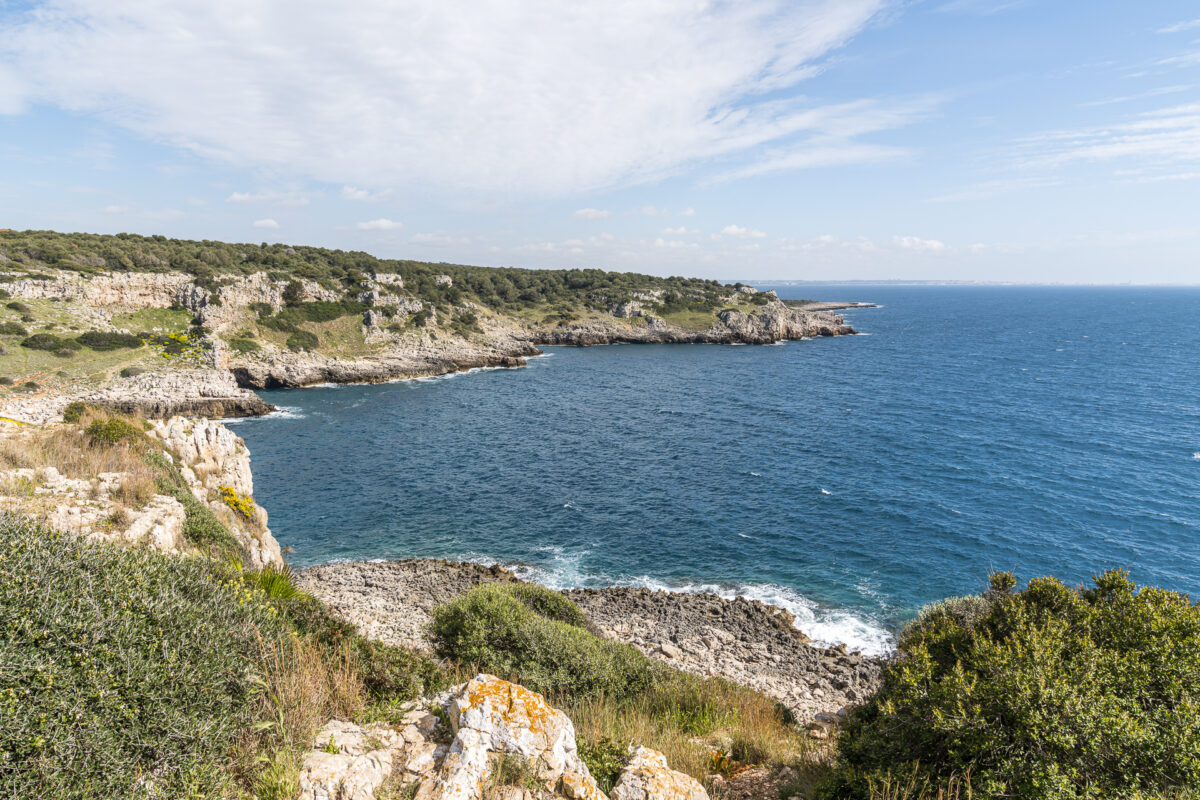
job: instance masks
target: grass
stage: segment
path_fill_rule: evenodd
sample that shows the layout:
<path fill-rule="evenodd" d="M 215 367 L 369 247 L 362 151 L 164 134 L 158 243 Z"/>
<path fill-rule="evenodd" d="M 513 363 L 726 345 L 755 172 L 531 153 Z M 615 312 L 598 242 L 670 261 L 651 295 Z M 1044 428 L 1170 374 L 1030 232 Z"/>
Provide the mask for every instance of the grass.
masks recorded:
<path fill-rule="evenodd" d="M 112 319 L 115 326 L 129 330 L 135 333 L 145 331 L 167 333 L 173 332 L 180 333 L 187 331 L 194 317 L 193 313 L 184 309 L 156 308 L 145 308 L 126 314 L 114 315 Z"/>

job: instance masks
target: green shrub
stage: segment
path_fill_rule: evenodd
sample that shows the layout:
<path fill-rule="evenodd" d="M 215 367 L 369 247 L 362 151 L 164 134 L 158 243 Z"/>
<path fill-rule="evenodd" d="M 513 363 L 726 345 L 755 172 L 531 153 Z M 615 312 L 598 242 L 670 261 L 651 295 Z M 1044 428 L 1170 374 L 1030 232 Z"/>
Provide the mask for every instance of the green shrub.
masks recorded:
<path fill-rule="evenodd" d="M 86 430 L 87 435 L 96 443 L 111 445 L 123 442 L 127 443 L 140 442 L 144 437 L 143 431 L 136 426 L 118 417 L 110 417 L 103 420 L 97 419 L 90 423 Z"/>
<path fill-rule="evenodd" d="M 425 327 L 430 319 L 431 317 L 431 312 L 427 309 L 421 309 L 412 315 L 408 322 L 410 327 Z"/>
<path fill-rule="evenodd" d="M 437 655 L 484 668 L 503 677 L 514 676 L 521 684 L 541 693 L 561 692 L 579 696 L 603 695 L 618 698 L 636 694 L 648 688 L 662 668 L 628 645 L 602 639 L 575 624 L 557 618 L 571 615 L 556 604 L 543 605 L 545 598 L 518 585 L 484 584 L 434 610 L 429 630 Z M 546 607 L 553 616 L 543 616 L 538 609 Z"/>
<path fill-rule="evenodd" d="M 23 348 L 48 351 L 57 351 L 63 349 L 77 350 L 81 348 L 80 344 L 74 340 L 61 338 L 53 334 L 47 333 L 38 333 L 27 337 L 20 343 Z"/>
<path fill-rule="evenodd" d="M 137 376 L 147 371 L 143 368 L 135 366 L 129 366 L 131 367 L 126 367 L 120 370 L 120 377 L 127 378 Z"/>
<path fill-rule="evenodd" d="M 0 377 L 0 386 L 11 386 L 14 384 L 14 380 L 12 378 L 5 376 Z"/>
<path fill-rule="evenodd" d="M 13 310 L 19 313 L 26 314 L 32 313 L 32 309 L 27 305 L 19 301 L 14 300 L 6 304 L 6 308 Z"/>
<path fill-rule="evenodd" d="M 820 795 L 827 798 L 868 798 L 872 789 L 901 777 L 930 792 L 948 787 L 955 775 L 979 798 L 1016 797 L 1038 799 L 1173 797 L 1200 790 L 1200 609 L 1185 595 L 1151 587 L 1136 588 L 1123 571 L 1110 571 L 1096 578 L 1092 589 L 1072 589 L 1052 578 L 1037 578 L 1017 594 L 1011 574 L 996 575 L 986 597 L 934 606 L 904 632 L 899 642 L 900 657 L 885 670 L 883 685 L 874 698 L 853 713 L 838 743 L 839 759 L 835 774 Z"/>
<path fill-rule="evenodd" d="M 23 336 L 27 336 L 27 329 L 18 323 L 10 321 L 0 322 L 0 335 Z"/>
<path fill-rule="evenodd" d="M 67 405 L 63 412 L 63 421 L 71 424 L 79 423 L 83 414 L 89 407 L 87 404 L 79 401 L 74 401 Z"/>
<path fill-rule="evenodd" d="M 229 342 L 230 349 L 239 354 L 245 354 L 261 350 L 260 346 L 255 340 L 244 338 L 236 338 Z"/>
<path fill-rule="evenodd" d="M 125 348 L 140 348 L 143 344 L 142 339 L 135 335 L 115 332 L 89 331 L 78 336 L 76 340 L 81 344 L 97 351 L 107 351 Z"/>
<path fill-rule="evenodd" d="M 307 351 L 317 349 L 319 342 L 317 335 L 309 331 L 297 330 L 290 335 L 286 342 L 288 348 L 294 351 Z"/>
<path fill-rule="evenodd" d="M 18 385 L 14 389 L 15 391 L 28 392 L 35 392 L 40 390 L 41 388 L 39 384 L 33 381 L 27 381 Z"/>
<path fill-rule="evenodd" d="M 578 739 L 578 753 L 602 791 L 606 794 L 610 793 L 629 760 L 627 746 L 608 737 L 602 737 L 592 745 L 582 738 Z"/>
<path fill-rule="evenodd" d="M 269 303 L 259 302 L 253 302 L 248 305 L 248 308 L 260 317 L 270 316 L 274 311 L 273 307 Z"/>
<path fill-rule="evenodd" d="M 7 514 L 0 519 L 0 796 L 17 798 L 220 797 L 230 796 L 229 757 L 235 744 L 253 722 L 261 681 L 254 666 L 263 640 L 278 636 L 280 627 L 270 603 L 238 582 L 219 580 L 204 560 L 172 558 L 150 550 L 88 544 L 67 535 L 29 525 Z"/>

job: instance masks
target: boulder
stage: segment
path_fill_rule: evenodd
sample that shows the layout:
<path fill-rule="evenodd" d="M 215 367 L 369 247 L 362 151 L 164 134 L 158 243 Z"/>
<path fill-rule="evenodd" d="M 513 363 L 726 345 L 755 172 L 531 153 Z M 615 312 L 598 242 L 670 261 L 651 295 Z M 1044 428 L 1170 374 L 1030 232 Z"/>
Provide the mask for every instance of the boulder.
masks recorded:
<path fill-rule="evenodd" d="M 701 784 L 688 775 L 670 769 L 665 755 L 645 747 L 637 746 L 631 748 L 629 762 L 620 775 L 610 795 L 611 800 L 708 800 L 707 793 Z"/>
<path fill-rule="evenodd" d="M 541 695 L 490 675 L 480 674 L 464 685 L 450 699 L 447 708 L 456 735 L 429 795 L 439 800 L 479 800 L 491 770 L 494 757 L 503 754 L 522 756 L 536 766 L 538 779 L 548 791 L 557 791 L 571 800 L 604 800 L 604 796 L 578 754 L 573 724 L 564 713 L 549 706 Z"/>

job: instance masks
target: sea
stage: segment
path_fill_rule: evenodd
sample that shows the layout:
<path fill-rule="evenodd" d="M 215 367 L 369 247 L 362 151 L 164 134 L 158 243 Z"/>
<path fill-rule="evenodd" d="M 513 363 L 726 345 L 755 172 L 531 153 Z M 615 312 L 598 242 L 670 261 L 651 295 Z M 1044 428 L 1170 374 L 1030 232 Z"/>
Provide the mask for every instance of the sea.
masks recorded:
<path fill-rule="evenodd" d="M 861 335 L 789 342 L 773 346 L 647 345 L 548 348 L 524 369 L 486 370 L 379 385 L 335 386 L 260 392 L 280 413 L 234 424 L 252 452 L 256 494 L 294 567 L 349 560 L 437 557 L 507 565 L 523 576 L 558 588 L 621 585 L 749 597 L 789 609 L 808 636 L 872 653 L 888 652 L 900 627 L 928 602 L 982 590 L 991 571 L 1013 571 L 1021 581 L 1049 574 L 1076 585 L 1109 568 L 1125 568 L 1136 582 L 1200 594 L 1200 288 L 925 286 L 855 284 L 782 286 L 781 297 L 874 303 L 879 307 L 842 312 Z"/>

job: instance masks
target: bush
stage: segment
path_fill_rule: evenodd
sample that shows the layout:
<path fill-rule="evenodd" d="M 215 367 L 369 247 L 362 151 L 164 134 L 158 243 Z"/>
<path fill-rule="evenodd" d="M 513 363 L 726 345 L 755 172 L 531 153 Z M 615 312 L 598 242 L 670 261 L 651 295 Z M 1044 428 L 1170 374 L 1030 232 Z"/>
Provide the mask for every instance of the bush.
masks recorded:
<path fill-rule="evenodd" d="M 67 423 L 75 424 L 80 422 L 84 412 L 88 410 L 89 406 L 85 403 L 78 401 L 74 401 L 67 405 L 63 412 L 63 421 Z"/>
<path fill-rule="evenodd" d="M 854 712 L 838 744 L 839 760 L 835 775 L 820 794 L 827 798 L 868 798 L 872 789 L 901 777 L 928 792 L 947 788 L 956 775 L 977 798 L 1049 798 L 1164 797 L 1200 789 L 1200 609 L 1185 595 L 1150 587 L 1138 589 L 1119 569 L 1097 577 L 1093 589 L 1072 589 L 1051 578 L 1033 579 L 1025 590 L 1013 594 L 1014 578 L 1006 573 L 995 576 L 985 597 L 933 606 L 903 633 L 899 642 L 900 658 L 885 670 L 883 686 L 867 705 Z"/>
<path fill-rule="evenodd" d="M 0 746 L 0 796 L 40 798 L 155 797 L 217 797 L 229 794 L 229 753 L 253 721 L 261 679 L 255 665 L 262 640 L 276 638 L 280 629 L 275 612 L 261 595 L 234 581 L 220 581 L 203 560 L 172 558 L 150 550 L 95 545 L 0 514 Z"/>
<path fill-rule="evenodd" d="M 107 351 L 125 348 L 140 348 L 143 344 L 143 340 L 136 335 L 114 332 L 88 331 L 78 336 L 77 341 L 81 344 L 97 351 Z"/>
<path fill-rule="evenodd" d="M 93 420 L 86 429 L 86 433 L 95 443 L 111 445 L 121 443 L 129 443 L 140 442 L 144 437 L 143 431 L 134 425 L 118 417 L 110 417 L 103 420 Z"/>
<path fill-rule="evenodd" d="M 126 367 L 120 370 L 120 377 L 127 378 L 137 376 L 147 371 L 143 368 L 135 366 L 129 366 L 131 367 Z"/>
<path fill-rule="evenodd" d="M 608 737 L 602 737 L 592 745 L 582 738 L 578 742 L 578 753 L 602 791 L 606 794 L 611 792 L 629 760 L 628 747 Z"/>
<path fill-rule="evenodd" d="M 35 392 L 40 390 L 40 385 L 33 381 L 27 381 L 18 385 L 14 389 L 15 391 L 28 392 Z"/>
<path fill-rule="evenodd" d="M 23 314 L 31 314 L 32 310 L 29 306 L 19 301 L 14 300 L 6 304 L 6 308 L 10 309 Z"/>
<path fill-rule="evenodd" d="M 307 351 L 317 349 L 319 342 L 317 335 L 309 331 L 297 330 L 289 336 L 286 342 L 288 348 L 294 351 Z"/>
<path fill-rule="evenodd" d="M 260 345 L 252 339 L 242 338 L 237 338 L 229 342 L 230 349 L 239 354 L 245 354 L 261 350 Z"/>
<path fill-rule="evenodd" d="M 0 335 L 27 336 L 27 329 L 18 323 L 10 321 L 0 322 Z"/>
<path fill-rule="evenodd" d="M 437 655 L 480 667 L 504 677 L 512 676 L 520 683 L 542 694 L 558 692 L 579 696 L 604 695 L 617 699 L 636 694 L 648 688 L 663 669 L 629 645 L 601 639 L 580 626 L 561 620 L 575 615 L 540 594 L 549 590 L 517 585 L 484 584 L 434 610 L 429 631 Z"/>
<path fill-rule="evenodd" d="M 27 337 L 20 343 L 23 348 L 48 351 L 56 351 L 64 349 L 79 350 L 81 345 L 70 339 L 64 339 L 49 333 L 38 333 Z"/>
<path fill-rule="evenodd" d="M 11 386 L 14 384 L 14 380 L 12 378 L 5 376 L 0 377 L 0 386 Z"/>

